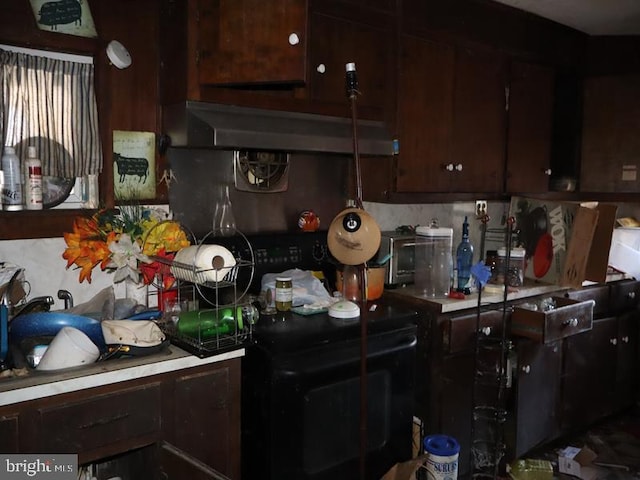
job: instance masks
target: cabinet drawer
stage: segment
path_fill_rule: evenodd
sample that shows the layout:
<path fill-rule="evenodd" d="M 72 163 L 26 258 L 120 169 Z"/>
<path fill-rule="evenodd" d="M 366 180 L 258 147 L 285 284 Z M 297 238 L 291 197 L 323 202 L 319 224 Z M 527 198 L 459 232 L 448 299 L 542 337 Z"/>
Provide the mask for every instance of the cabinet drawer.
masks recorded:
<path fill-rule="evenodd" d="M 631 280 L 632 281 L 625 281 L 615 282 L 611 284 L 611 308 L 612 312 L 617 313 L 637 308 L 640 300 L 640 282 Z"/>
<path fill-rule="evenodd" d="M 547 343 L 592 329 L 593 321 L 593 309 L 595 301 L 591 299 L 581 302 L 569 298 L 553 297 L 556 306 L 553 310 L 545 311 L 535 311 L 516 306 L 512 314 L 511 334 L 534 339 L 543 343 Z"/>
<path fill-rule="evenodd" d="M 494 337 L 502 335 L 502 311 L 488 311 L 481 314 L 479 326 L 477 323 L 477 314 L 472 314 L 450 318 L 445 325 L 445 329 L 443 333 L 443 345 L 445 350 L 449 353 L 453 353 L 472 350 L 475 348 L 476 330 L 477 325 L 479 328 L 479 334 Z"/>
<path fill-rule="evenodd" d="M 41 437 L 41 449 L 46 452 L 79 453 L 127 440 L 139 436 L 151 434 L 160 430 L 160 387 L 158 383 L 95 397 L 61 406 L 39 409 L 40 431 L 47 433 Z"/>
<path fill-rule="evenodd" d="M 568 292 L 565 295 L 566 297 L 579 302 L 590 300 L 594 300 L 593 315 L 594 318 L 602 318 L 609 315 L 609 287 L 605 285 L 603 286 L 592 287 Z"/>

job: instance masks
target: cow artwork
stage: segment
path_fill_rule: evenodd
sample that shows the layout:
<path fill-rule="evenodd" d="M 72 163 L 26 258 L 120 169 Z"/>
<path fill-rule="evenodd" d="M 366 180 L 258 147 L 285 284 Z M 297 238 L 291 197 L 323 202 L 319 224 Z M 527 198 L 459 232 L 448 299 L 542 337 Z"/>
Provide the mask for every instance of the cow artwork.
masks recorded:
<path fill-rule="evenodd" d="M 39 24 L 50 26 L 52 30 L 57 30 L 57 26 L 74 23 L 76 25 L 81 25 L 82 21 L 82 0 L 60 0 L 56 1 L 49 1 L 43 4 L 38 13 L 40 17 L 38 21 Z"/>
<path fill-rule="evenodd" d="M 97 35 L 91 12 L 90 6 L 87 0 L 29 0 L 37 25 L 39 29 L 57 33 L 67 34 L 93 38 L 97 38 Z"/>
<path fill-rule="evenodd" d="M 124 183 L 126 175 L 138 176 L 138 183 L 146 182 L 149 172 L 149 161 L 145 158 L 140 158 L 126 157 L 114 151 L 113 156 L 120 183 Z"/>

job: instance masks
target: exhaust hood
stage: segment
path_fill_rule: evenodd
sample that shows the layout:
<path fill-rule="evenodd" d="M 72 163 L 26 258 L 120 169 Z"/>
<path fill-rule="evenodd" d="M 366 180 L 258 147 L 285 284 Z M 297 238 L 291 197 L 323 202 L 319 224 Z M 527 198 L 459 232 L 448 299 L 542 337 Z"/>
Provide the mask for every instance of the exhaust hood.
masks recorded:
<path fill-rule="evenodd" d="M 170 137 L 171 147 L 182 147 L 230 149 L 252 149 L 294 152 L 315 152 L 353 154 L 353 131 L 351 119 L 313 114 L 253 108 L 231 105 L 189 101 L 163 107 L 164 133 Z M 392 155 L 394 151 L 392 138 L 383 122 L 364 120 L 358 120 L 357 127 L 359 153 L 366 155 Z"/>

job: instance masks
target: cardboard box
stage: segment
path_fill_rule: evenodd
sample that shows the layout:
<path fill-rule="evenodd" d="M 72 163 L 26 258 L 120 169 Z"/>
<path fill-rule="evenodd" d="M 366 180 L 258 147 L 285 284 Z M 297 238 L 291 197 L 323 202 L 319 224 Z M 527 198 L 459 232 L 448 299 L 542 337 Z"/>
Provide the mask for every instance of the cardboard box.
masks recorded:
<path fill-rule="evenodd" d="M 581 448 L 569 446 L 560 451 L 558 461 L 559 472 L 577 477 L 583 480 L 594 480 L 597 478 L 598 470 L 592 463 L 597 456 L 595 452 L 586 447 Z"/>
<path fill-rule="evenodd" d="M 600 204 L 582 204 L 575 202 L 560 202 L 534 199 L 514 196 L 511 201 L 510 215 L 515 218 L 518 241 L 525 249 L 525 278 L 537 280 L 544 283 L 570 287 L 580 287 L 585 280 L 605 282 L 608 263 L 608 257 L 617 209 L 616 205 Z"/>

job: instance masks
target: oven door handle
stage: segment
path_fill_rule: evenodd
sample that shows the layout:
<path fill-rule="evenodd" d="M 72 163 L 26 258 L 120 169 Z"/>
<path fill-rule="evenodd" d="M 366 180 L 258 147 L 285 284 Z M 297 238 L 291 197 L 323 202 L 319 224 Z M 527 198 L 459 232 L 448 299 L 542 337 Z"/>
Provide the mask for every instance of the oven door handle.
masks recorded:
<path fill-rule="evenodd" d="M 328 345 L 317 352 L 308 352 L 303 355 L 299 354 L 288 356 L 274 363 L 275 375 L 282 378 L 290 378 L 302 375 L 307 375 L 329 371 L 358 363 L 360 359 L 360 341 L 354 341 L 342 346 L 334 346 Z M 387 355 L 394 356 L 401 352 L 415 348 L 417 344 L 417 338 L 415 332 L 396 334 L 383 338 L 372 337 L 367 345 L 367 357 L 368 361 Z"/>

